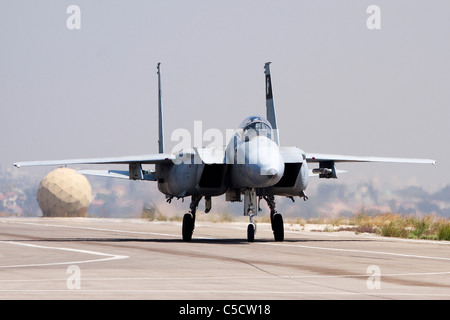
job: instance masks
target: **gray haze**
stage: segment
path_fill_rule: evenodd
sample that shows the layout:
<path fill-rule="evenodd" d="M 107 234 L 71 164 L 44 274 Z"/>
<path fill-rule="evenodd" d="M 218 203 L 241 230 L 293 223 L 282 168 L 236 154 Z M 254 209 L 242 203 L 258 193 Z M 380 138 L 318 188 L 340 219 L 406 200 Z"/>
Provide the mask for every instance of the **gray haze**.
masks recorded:
<path fill-rule="evenodd" d="M 432 191 L 441 188 L 450 182 L 449 120 L 450 116 L 450 1 L 263 1 L 259 0 L 231 1 L 1 1 L 0 8 L 0 163 L 3 171 L 16 161 L 131 155 L 157 152 L 157 87 L 156 64 L 161 61 L 166 141 L 166 150 L 171 150 L 170 132 L 178 128 L 192 129 L 194 120 L 203 120 L 203 129 L 218 128 L 222 130 L 234 128 L 248 115 L 265 113 L 263 65 L 272 60 L 272 76 L 281 144 L 297 146 L 308 152 L 437 159 L 438 165 L 370 164 L 351 164 L 337 167 L 351 172 L 340 176 L 339 184 L 370 180 L 380 187 L 420 185 Z M 68 30 L 66 8 L 73 3 L 81 8 L 81 30 Z M 366 25 L 369 14 L 365 11 L 371 3 L 381 7 L 381 30 L 369 30 Z M 310 186 L 316 186 L 320 181 L 311 181 Z"/>

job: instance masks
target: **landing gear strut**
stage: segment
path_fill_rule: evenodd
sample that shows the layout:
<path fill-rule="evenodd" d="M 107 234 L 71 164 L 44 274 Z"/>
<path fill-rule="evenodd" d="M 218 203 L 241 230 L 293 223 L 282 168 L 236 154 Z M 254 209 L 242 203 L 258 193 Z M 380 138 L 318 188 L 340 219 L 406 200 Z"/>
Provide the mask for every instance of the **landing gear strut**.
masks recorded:
<path fill-rule="evenodd" d="M 255 189 L 247 189 L 244 193 L 244 215 L 249 216 L 250 222 L 247 229 L 247 236 L 248 242 L 254 242 L 254 238 L 256 231 L 256 224 L 253 219 L 256 215 L 259 209 L 259 204 L 257 200 L 257 197 Z"/>
<path fill-rule="evenodd" d="M 283 241 L 284 239 L 284 228 L 282 215 L 276 211 L 275 207 L 275 203 L 274 196 L 263 196 L 266 201 L 270 209 L 270 219 L 275 241 Z"/>
<path fill-rule="evenodd" d="M 195 227 L 195 223 L 196 211 L 202 196 L 192 196 L 192 198 L 190 206 L 190 212 L 185 214 L 183 218 L 182 229 L 182 240 L 188 242 L 192 240 L 192 238 L 193 232 Z"/>

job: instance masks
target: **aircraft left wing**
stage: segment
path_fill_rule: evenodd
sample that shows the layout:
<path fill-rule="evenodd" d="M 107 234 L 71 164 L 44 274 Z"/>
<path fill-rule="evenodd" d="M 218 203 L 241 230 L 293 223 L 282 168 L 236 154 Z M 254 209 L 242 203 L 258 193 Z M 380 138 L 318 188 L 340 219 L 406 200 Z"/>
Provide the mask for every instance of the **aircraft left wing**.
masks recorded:
<path fill-rule="evenodd" d="M 329 161 L 338 162 L 374 162 L 397 163 L 404 163 L 427 164 L 436 164 L 436 160 L 428 159 L 406 158 L 379 157 L 365 156 L 356 156 L 342 155 L 328 154 L 310 153 L 306 153 L 306 160 L 309 162 L 325 162 Z"/>
<path fill-rule="evenodd" d="M 19 168 L 21 167 L 38 166 L 57 166 L 61 165 L 84 164 L 148 164 L 165 163 L 169 163 L 176 159 L 173 154 L 150 154 L 148 155 L 129 156 L 121 157 L 99 158 L 69 159 L 63 160 L 30 161 L 24 162 L 17 162 L 13 164 L 15 166 Z"/>
<path fill-rule="evenodd" d="M 310 163 L 319 163 L 319 168 L 312 169 L 312 175 L 317 175 L 321 178 L 325 178 L 328 179 L 332 178 L 336 179 L 339 172 L 335 167 L 335 163 L 337 162 L 341 163 L 346 162 L 364 162 L 399 163 L 428 164 L 436 164 L 436 160 L 428 159 L 406 158 L 379 157 L 365 156 L 352 156 L 344 155 L 328 154 L 310 153 L 306 153 L 306 161 Z"/>

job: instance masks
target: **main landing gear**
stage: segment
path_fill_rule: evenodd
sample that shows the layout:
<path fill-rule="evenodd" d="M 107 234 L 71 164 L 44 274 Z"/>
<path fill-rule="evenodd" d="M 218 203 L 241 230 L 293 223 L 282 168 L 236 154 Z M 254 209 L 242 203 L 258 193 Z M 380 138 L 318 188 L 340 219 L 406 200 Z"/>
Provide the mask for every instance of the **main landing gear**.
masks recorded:
<path fill-rule="evenodd" d="M 250 222 L 247 229 L 247 238 L 248 242 L 254 242 L 256 230 L 256 225 L 254 218 L 259 210 L 259 200 L 254 189 L 247 189 L 244 194 L 244 215 L 249 216 Z M 182 240 L 188 242 L 192 240 L 193 233 L 195 226 L 196 211 L 202 196 L 193 196 L 190 205 L 190 211 L 184 215 L 182 225 Z M 275 241 L 284 241 L 284 227 L 282 215 L 276 211 L 274 196 L 264 196 L 263 198 L 267 203 L 270 209 L 270 215 L 271 225 Z M 209 212 L 211 208 L 211 197 L 205 197 L 205 212 Z"/>
<path fill-rule="evenodd" d="M 192 196 L 192 198 L 190 206 L 190 212 L 185 214 L 183 218 L 182 229 L 182 237 L 183 241 L 187 241 L 188 242 L 192 240 L 192 237 L 195 226 L 195 223 L 196 211 L 202 196 Z M 209 205 L 210 207 L 210 202 Z"/>
<path fill-rule="evenodd" d="M 274 196 L 265 196 L 264 199 L 267 203 L 270 209 L 270 219 L 275 241 L 283 241 L 284 239 L 284 227 L 282 215 L 276 211 L 275 206 Z"/>

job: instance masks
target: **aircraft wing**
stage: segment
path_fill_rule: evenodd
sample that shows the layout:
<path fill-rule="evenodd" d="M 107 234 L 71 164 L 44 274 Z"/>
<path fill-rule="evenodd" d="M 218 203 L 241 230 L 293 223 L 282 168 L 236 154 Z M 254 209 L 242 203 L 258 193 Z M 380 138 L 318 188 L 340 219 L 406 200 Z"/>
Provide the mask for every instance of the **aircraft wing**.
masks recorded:
<path fill-rule="evenodd" d="M 308 153 L 307 152 L 306 157 L 307 162 L 312 162 L 310 163 L 319 162 L 317 163 L 324 162 L 374 162 L 397 163 L 404 163 L 427 164 L 436 164 L 436 160 L 428 159 L 404 158 L 381 157 L 363 156 L 356 156 L 342 155 L 330 154 Z"/>
<path fill-rule="evenodd" d="M 129 156 L 121 157 L 99 158 L 71 159 L 63 160 L 36 161 L 18 162 L 12 164 L 18 168 L 22 167 L 37 166 L 58 166 L 62 165 L 83 164 L 148 164 L 165 163 L 169 163 L 176 159 L 173 154 L 150 154 L 148 155 Z"/>

